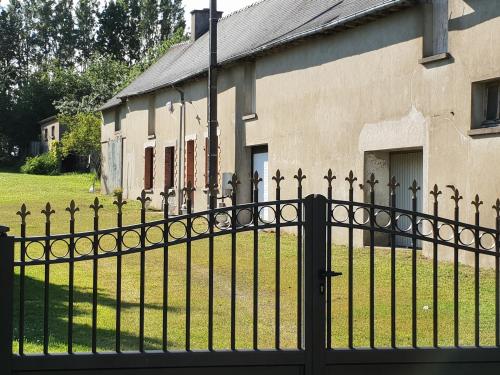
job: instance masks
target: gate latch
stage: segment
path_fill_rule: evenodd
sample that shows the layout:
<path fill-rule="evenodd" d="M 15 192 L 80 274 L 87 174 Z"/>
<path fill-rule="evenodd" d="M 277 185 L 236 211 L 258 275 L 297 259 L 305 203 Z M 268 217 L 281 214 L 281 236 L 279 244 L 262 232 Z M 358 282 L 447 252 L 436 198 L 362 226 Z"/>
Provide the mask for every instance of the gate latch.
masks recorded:
<path fill-rule="evenodd" d="M 330 278 L 339 277 L 343 275 L 341 272 L 327 271 L 322 271 L 320 274 L 320 276 L 326 278 Z"/>

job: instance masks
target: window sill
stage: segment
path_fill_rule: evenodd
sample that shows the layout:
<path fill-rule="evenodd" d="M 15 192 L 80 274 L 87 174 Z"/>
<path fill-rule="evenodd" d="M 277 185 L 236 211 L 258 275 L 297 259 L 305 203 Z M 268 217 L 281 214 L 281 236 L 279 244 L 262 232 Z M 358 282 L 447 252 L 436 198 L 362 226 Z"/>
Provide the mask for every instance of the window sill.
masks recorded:
<path fill-rule="evenodd" d="M 431 56 L 425 57 L 419 60 L 419 63 L 423 65 L 429 64 L 442 61 L 451 59 L 452 57 L 450 53 L 439 53 L 441 54 L 436 54 Z"/>
<path fill-rule="evenodd" d="M 148 189 L 144 191 L 146 192 L 145 193 L 150 195 L 154 194 L 154 190 L 152 189 Z"/>
<path fill-rule="evenodd" d="M 473 129 L 468 132 L 468 135 L 472 137 L 476 137 L 483 136 L 500 134 L 500 123 L 499 125 L 490 127 L 486 127 Z"/>
<path fill-rule="evenodd" d="M 257 120 L 258 118 L 257 114 L 255 113 L 251 113 L 253 114 L 249 114 L 242 116 L 242 120 L 244 121 L 248 121 Z"/>

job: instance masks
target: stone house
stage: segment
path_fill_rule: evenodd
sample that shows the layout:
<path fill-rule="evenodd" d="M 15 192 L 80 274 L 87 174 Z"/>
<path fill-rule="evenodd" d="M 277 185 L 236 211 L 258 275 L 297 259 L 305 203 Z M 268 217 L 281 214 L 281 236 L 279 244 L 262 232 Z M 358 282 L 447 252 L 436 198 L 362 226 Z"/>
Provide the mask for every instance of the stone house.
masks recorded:
<path fill-rule="evenodd" d="M 428 191 L 437 183 L 444 193 L 441 215 L 451 215 L 454 209 L 445 185 L 454 184 L 464 197 L 461 220 L 472 222 L 475 208 L 469 203 L 478 192 L 484 202 L 482 219 L 485 226 L 493 226 L 495 222 L 491 206 L 500 193 L 500 126 L 500 0 L 263 0 L 219 20 L 219 184 L 224 190 L 226 177 L 236 171 L 242 183 L 238 197 L 243 203 L 251 200 L 250 171 L 258 170 L 263 178 L 262 199 L 272 199 L 274 195 L 272 176 L 278 167 L 286 178 L 282 186 L 282 197 L 294 197 L 296 185 L 292 178 L 300 166 L 305 171 L 304 193 L 325 193 L 326 186 L 323 176 L 330 167 L 339 178 L 335 183 L 334 193 L 339 199 L 348 198 L 344 178 L 352 168 L 361 183 L 374 173 L 380 182 L 376 197 L 378 204 L 389 204 L 388 178 L 394 174 L 401 183 L 398 206 L 405 209 L 410 203 L 407 187 L 416 178 L 422 189 L 419 194 L 420 209 L 429 212 L 433 206 Z M 103 189 L 109 193 L 121 186 L 126 197 L 134 200 L 145 188 L 156 206 L 160 206 L 163 187 L 174 189 L 178 193 L 177 210 L 182 206 L 181 190 L 189 179 L 195 184 L 194 210 L 206 209 L 207 76 L 208 58 L 208 10 L 193 11 L 191 40 L 173 47 L 158 62 L 102 107 Z M 356 189 L 355 200 L 367 199 L 366 192 Z M 362 244 L 361 234 L 356 242 Z"/>
<path fill-rule="evenodd" d="M 60 141 L 62 136 L 64 132 L 64 127 L 61 126 L 56 116 L 51 116 L 39 122 L 41 134 L 41 140 L 39 153 L 43 153 L 48 152 L 51 148 L 52 142 L 56 141 Z"/>

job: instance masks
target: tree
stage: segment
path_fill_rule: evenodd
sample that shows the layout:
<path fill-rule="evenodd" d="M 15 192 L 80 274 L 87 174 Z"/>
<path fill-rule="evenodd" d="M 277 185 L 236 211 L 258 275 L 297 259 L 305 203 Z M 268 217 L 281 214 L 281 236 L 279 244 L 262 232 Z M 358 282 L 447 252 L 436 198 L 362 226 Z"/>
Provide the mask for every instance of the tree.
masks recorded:
<path fill-rule="evenodd" d="M 185 27 L 184 12 L 184 8 L 182 4 L 182 0 L 160 0 L 160 4 L 159 8 L 160 14 L 160 37 L 162 41 L 172 37 L 178 30 L 184 31 Z"/>
<path fill-rule="evenodd" d="M 74 21 L 72 12 L 73 6 L 73 0 L 59 0 L 55 6 L 54 22 L 55 24 L 55 57 L 62 66 L 69 66 L 74 64 L 75 60 L 75 51 L 77 44 L 76 35 L 74 27 Z"/>
<path fill-rule="evenodd" d="M 95 170 L 97 175 L 100 175 L 101 133 L 101 117 L 93 113 L 79 113 L 72 116 L 63 115 L 59 117 L 59 121 L 68 127 L 62 138 L 62 150 L 64 157 L 73 154 L 89 158 L 91 169 Z"/>
<path fill-rule="evenodd" d="M 141 37 L 139 32 L 141 21 L 141 15 L 140 0 L 127 0 L 127 12 L 128 20 L 125 35 L 125 44 L 127 47 L 127 59 L 130 64 L 132 64 L 140 60 L 141 54 Z"/>
<path fill-rule="evenodd" d="M 79 0 L 75 10 L 76 24 L 76 46 L 79 52 L 78 61 L 80 66 L 84 67 L 95 51 L 95 41 L 96 17 L 98 8 L 96 0 Z"/>
<path fill-rule="evenodd" d="M 126 3 L 122 0 L 115 1 L 111 0 L 99 15 L 98 48 L 99 52 L 104 55 L 108 54 L 112 56 L 115 60 L 126 61 L 124 52 L 126 49 L 124 42 L 126 38 L 127 12 Z"/>
<path fill-rule="evenodd" d="M 158 21 L 159 13 L 158 4 L 157 0 L 141 0 L 141 12 L 140 33 L 142 40 L 143 53 L 150 49 L 154 47 L 157 43 L 159 39 L 158 34 Z"/>

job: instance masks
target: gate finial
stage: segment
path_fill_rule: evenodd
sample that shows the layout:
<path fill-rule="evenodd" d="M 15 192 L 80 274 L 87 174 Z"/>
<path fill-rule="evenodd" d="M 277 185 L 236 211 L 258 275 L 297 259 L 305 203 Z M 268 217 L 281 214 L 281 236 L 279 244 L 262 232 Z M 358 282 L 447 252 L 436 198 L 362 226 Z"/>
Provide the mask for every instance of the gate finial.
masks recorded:
<path fill-rule="evenodd" d="M 74 200 L 73 199 L 70 203 L 69 208 L 68 206 L 65 210 L 70 213 L 70 220 L 73 221 L 74 221 L 76 212 L 79 212 L 80 210 L 77 206 L 76 208 L 76 204 Z"/>
<path fill-rule="evenodd" d="M 497 217 L 498 218 L 500 218 L 500 199 L 497 199 L 496 202 L 496 204 L 491 207 L 496 211 Z"/>
<path fill-rule="evenodd" d="M 437 203 L 438 201 L 439 196 L 443 194 L 442 191 L 440 191 L 437 184 L 435 184 L 433 189 L 430 193 L 434 198 L 434 203 Z"/>
<path fill-rule="evenodd" d="M 238 185 L 240 185 L 240 181 L 239 181 L 236 173 L 234 173 L 231 178 L 231 179 L 228 183 L 232 188 L 233 193 L 237 191 Z"/>
<path fill-rule="evenodd" d="M 324 176 L 324 178 L 328 183 L 328 187 L 331 188 L 332 186 L 333 181 L 336 180 L 336 176 L 333 173 L 332 169 L 329 169 L 326 176 Z"/>
<path fill-rule="evenodd" d="M 259 177 L 259 175 L 258 171 L 255 171 L 252 179 L 251 180 L 254 186 L 254 190 L 258 190 L 259 184 L 263 181 L 262 178 Z"/>
<path fill-rule="evenodd" d="M 46 221 L 47 223 L 50 222 L 50 218 L 52 214 L 55 214 L 55 210 L 53 210 L 50 203 L 48 202 L 46 205 L 45 209 L 40 212 L 46 216 Z"/>
<path fill-rule="evenodd" d="M 297 173 L 294 177 L 298 182 L 298 187 L 301 188 L 302 188 L 302 182 L 307 178 L 305 174 L 304 176 L 302 169 L 300 168 L 299 168 Z"/>
<path fill-rule="evenodd" d="M 390 189 L 390 194 L 395 196 L 396 190 L 400 185 L 400 184 L 397 180 L 395 176 L 393 176 L 390 181 L 388 185 L 388 186 Z"/>
<path fill-rule="evenodd" d="M 103 205 L 101 205 L 98 198 L 96 197 L 93 204 L 89 206 L 89 208 L 94 210 L 94 216 L 97 217 L 98 217 L 99 210 L 103 208 Z"/>
<path fill-rule="evenodd" d="M 375 187 L 379 182 L 375 177 L 374 173 L 373 172 L 370 176 L 370 179 L 365 182 L 370 186 L 370 192 L 374 192 L 375 188 Z M 362 190 L 364 190 L 365 186 L 364 184 L 361 184 L 359 185 Z"/>
<path fill-rule="evenodd" d="M 120 190 L 120 192 L 115 192 L 116 200 L 112 203 L 117 206 L 118 210 L 118 214 L 122 214 L 122 210 L 123 206 L 127 204 L 127 202 L 123 200 L 123 194 Z"/>
<path fill-rule="evenodd" d="M 354 172 L 352 170 L 349 172 L 349 176 L 345 178 L 345 182 L 346 181 L 349 183 L 350 187 L 350 189 L 354 189 L 353 188 L 354 183 L 358 180 L 357 177 L 354 177 Z"/>
<path fill-rule="evenodd" d="M 29 215 L 31 215 L 31 212 L 27 210 L 27 208 L 25 204 L 22 204 L 20 211 L 19 210 L 16 214 L 20 216 L 21 218 L 22 225 L 25 225 L 26 223 L 26 217 Z"/>
<path fill-rule="evenodd" d="M 453 185 L 447 185 L 447 188 L 451 189 L 453 191 L 453 195 L 452 195 L 451 199 L 455 201 L 455 204 L 457 208 L 459 204 L 459 201 L 463 199 L 463 198 L 460 194 L 458 189 Z"/>
<path fill-rule="evenodd" d="M 414 180 L 412 184 L 409 188 L 409 189 L 412 193 L 412 198 L 415 199 L 417 198 L 417 194 L 421 189 L 421 188 L 416 180 Z"/>
<path fill-rule="evenodd" d="M 276 182 L 276 188 L 279 189 L 280 189 L 280 185 L 282 181 L 286 180 L 285 179 L 281 174 L 280 170 L 278 169 L 276 172 L 275 176 L 271 178 Z"/>
<path fill-rule="evenodd" d="M 141 204 L 141 208 L 144 210 L 146 208 L 146 204 L 147 202 L 151 202 L 151 198 L 146 196 L 148 195 L 147 194 L 145 190 L 142 190 L 141 193 L 140 197 L 137 198 L 138 202 L 139 200 Z"/>
<path fill-rule="evenodd" d="M 481 205 L 483 205 L 484 202 L 480 200 L 480 198 L 478 194 L 476 194 L 474 201 L 471 202 L 472 205 L 474 205 L 476 212 L 477 213 L 479 213 L 479 209 Z"/>

